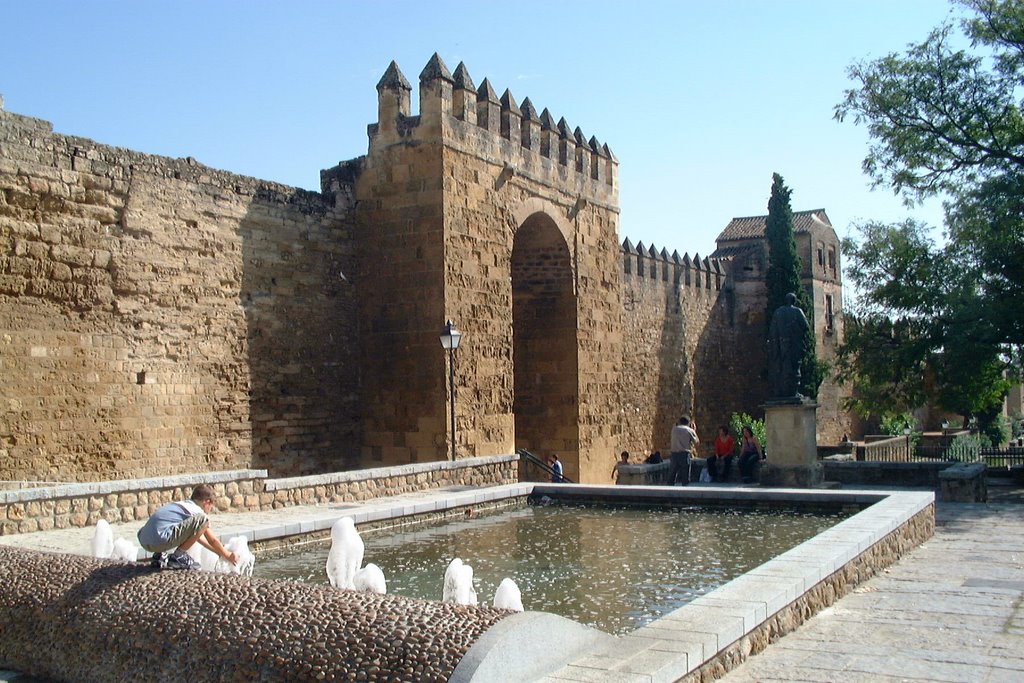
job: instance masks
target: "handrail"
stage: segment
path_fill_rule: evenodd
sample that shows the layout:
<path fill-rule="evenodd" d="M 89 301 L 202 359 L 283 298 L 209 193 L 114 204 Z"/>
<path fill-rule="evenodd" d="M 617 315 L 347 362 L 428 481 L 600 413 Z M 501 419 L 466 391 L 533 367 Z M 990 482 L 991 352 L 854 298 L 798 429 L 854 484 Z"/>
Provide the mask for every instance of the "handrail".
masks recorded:
<path fill-rule="evenodd" d="M 575 483 L 573 480 L 563 474 L 557 475 L 555 471 L 542 459 L 525 449 L 516 449 L 516 453 L 527 462 L 540 468 L 551 477 L 559 476 L 562 483 Z"/>

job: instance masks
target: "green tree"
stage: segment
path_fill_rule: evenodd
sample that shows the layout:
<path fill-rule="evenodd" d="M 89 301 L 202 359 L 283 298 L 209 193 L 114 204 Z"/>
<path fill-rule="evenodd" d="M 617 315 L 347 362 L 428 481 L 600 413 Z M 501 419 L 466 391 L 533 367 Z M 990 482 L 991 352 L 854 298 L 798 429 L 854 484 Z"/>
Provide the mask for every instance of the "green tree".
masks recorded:
<path fill-rule="evenodd" d="M 963 416 L 965 424 L 975 417 L 982 430 L 990 428 L 1001 409 L 1002 401 L 1016 372 L 1012 353 L 986 314 L 985 275 L 981 270 L 964 266 L 964 256 L 954 244 L 938 247 L 928 235 L 928 227 L 913 221 L 895 225 L 868 223 L 858 226 L 859 238 L 844 240 L 848 279 L 861 294 L 846 322 L 846 337 L 839 348 L 837 364 L 838 377 L 851 382 L 855 390 L 850 405 L 860 413 L 888 418 L 911 410 L 927 401 Z"/>
<path fill-rule="evenodd" d="M 961 29 L 978 55 L 956 47 L 956 26 L 950 22 L 933 30 L 923 43 L 910 46 L 906 54 L 891 54 L 875 61 L 856 63 L 847 71 L 858 87 L 848 90 L 843 101 L 835 109 L 835 117 L 841 121 L 851 115 L 856 123 L 866 125 L 872 142 L 862 167 L 877 185 L 887 185 L 915 200 L 943 191 L 955 194 L 988 178 L 1024 168 L 1024 126 L 1016 91 L 1024 82 L 1024 5 L 1017 0 L 964 0 L 958 3 L 977 14 L 960 22 Z"/>
<path fill-rule="evenodd" d="M 910 203 L 936 194 L 946 198 L 945 243 L 930 239 L 928 227 L 909 221 L 889 226 L 870 222 L 857 226 L 858 237 L 844 241 L 848 276 L 861 296 L 847 321 L 847 337 L 840 349 L 839 375 L 855 383 L 859 411 L 881 415 L 900 413 L 928 400 L 977 422 L 980 428 L 992 427 L 1010 381 L 1020 376 L 1016 350 L 1024 341 L 1024 321 L 1018 313 L 1024 305 L 1024 119 L 1019 98 L 1024 81 L 1024 5 L 1018 0 L 964 0 L 958 3 L 971 13 L 957 23 L 948 22 L 932 31 L 922 43 L 910 46 L 906 52 L 852 65 L 848 72 L 855 84 L 835 110 L 837 120 L 849 118 L 867 127 L 872 141 L 862 167 L 877 185 L 890 186 Z"/>
<path fill-rule="evenodd" d="M 767 295 L 766 322 L 770 322 L 775 310 L 785 304 L 786 293 L 794 293 L 797 298 L 797 306 L 807 315 L 809 327 L 805 344 L 808 351 L 804 357 L 801 368 L 801 394 L 815 399 L 826 372 L 826 366 L 817 359 L 813 302 L 801 282 L 802 264 L 796 249 L 793 218 L 790 200 L 792 190 L 787 187 L 781 175 L 774 173 L 766 223 L 766 236 L 769 253 L 766 281 Z"/>

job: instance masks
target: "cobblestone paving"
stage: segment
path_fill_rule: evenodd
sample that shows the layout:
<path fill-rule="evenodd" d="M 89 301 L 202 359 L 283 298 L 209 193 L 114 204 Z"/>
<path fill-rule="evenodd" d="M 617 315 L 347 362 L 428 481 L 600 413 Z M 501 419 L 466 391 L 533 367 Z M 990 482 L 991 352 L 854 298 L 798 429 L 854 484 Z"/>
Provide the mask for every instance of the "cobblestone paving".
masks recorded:
<path fill-rule="evenodd" d="M 858 589 L 726 675 L 726 683 L 829 681 L 852 683 L 864 681 L 1024 682 L 1024 507 L 1013 504 L 942 504 L 938 506 L 936 535 L 885 572 L 861 585 Z"/>

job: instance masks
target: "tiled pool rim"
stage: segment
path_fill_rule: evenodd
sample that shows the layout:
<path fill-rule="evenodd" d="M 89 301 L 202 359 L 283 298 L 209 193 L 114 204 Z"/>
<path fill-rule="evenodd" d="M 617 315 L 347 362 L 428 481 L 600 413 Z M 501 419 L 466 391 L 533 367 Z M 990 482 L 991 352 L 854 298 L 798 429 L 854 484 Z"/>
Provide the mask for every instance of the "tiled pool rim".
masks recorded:
<path fill-rule="evenodd" d="M 339 517 L 352 516 L 359 528 L 374 528 L 400 518 L 406 520 L 442 516 L 470 507 L 500 506 L 511 499 L 547 496 L 556 501 L 681 505 L 724 505 L 768 507 L 865 508 L 822 533 L 644 627 L 623 636 L 593 639 L 559 631 L 556 623 L 547 636 L 560 647 L 530 648 L 549 652 L 550 662 L 533 661 L 531 675 L 546 669 L 545 680 L 558 681 L 628 680 L 647 681 L 705 680 L 722 675 L 886 567 L 934 533 L 934 493 L 917 491 L 827 490 L 705 487 L 614 486 L 520 483 L 445 494 L 424 502 L 388 501 L 325 507 L 323 517 L 253 532 L 250 540 L 256 543 L 328 530 Z M 531 680 L 514 674 L 514 667 L 522 665 L 522 644 L 508 641 L 523 637 L 523 631 L 507 619 L 500 622 L 506 638 L 482 638 L 471 648 L 453 674 L 451 681 L 490 681 Z M 529 627 L 531 641 L 544 629 L 534 621 Z"/>

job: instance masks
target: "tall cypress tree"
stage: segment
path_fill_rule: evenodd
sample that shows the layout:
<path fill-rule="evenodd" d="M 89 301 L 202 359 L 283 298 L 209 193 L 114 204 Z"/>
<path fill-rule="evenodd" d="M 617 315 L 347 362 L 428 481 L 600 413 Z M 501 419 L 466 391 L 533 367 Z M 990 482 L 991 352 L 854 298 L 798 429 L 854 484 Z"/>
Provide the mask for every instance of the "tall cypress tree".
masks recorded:
<path fill-rule="evenodd" d="M 809 323 L 806 344 L 808 351 L 805 355 L 801 367 L 801 394 L 815 399 L 825 374 L 825 366 L 817 360 L 813 301 L 801 282 L 802 263 L 796 249 L 792 209 L 790 204 L 791 190 L 785 184 L 781 175 L 774 173 L 766 226 L 766 236 L 769 252 L 767 275 L 767 299 L 766 322 L 770 322 L 775 310 L 784 305 L 786 294 L 792 292 L 798 297 L 796 304 L 805 314 Z"/>

